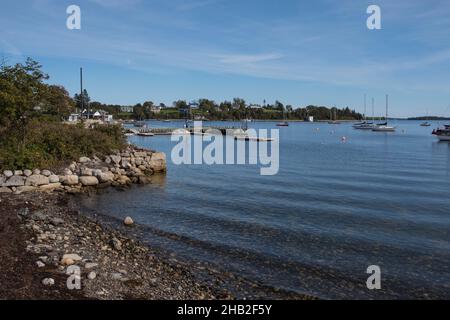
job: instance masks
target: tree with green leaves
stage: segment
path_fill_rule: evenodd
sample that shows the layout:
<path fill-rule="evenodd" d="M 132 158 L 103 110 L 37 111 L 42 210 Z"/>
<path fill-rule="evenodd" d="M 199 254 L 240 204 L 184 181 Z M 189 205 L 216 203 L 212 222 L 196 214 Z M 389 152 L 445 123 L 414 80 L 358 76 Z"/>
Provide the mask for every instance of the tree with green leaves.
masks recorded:
<path fill-rule="evenodd" d="M 13 66 L 3 64 L 0 69 L 0 124 L 2 127 L 12 131 L 17 134 L 18 139 L 21 144 L 25 143 L 26 131 L 27 126 L 31 119 L 40 112 L 40 107 L 48 97 L 47 85 L 43 82 L 50 77 L 41 70 L 42 66 L 37 62 L 29 57 L 24 64 L 18 63 Z"/>

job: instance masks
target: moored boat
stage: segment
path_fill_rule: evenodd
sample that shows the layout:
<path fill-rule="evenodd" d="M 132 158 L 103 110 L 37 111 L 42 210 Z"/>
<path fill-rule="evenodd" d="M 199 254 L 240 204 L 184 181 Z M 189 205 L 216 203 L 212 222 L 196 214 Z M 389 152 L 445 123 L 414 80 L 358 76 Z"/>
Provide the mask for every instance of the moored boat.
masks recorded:
<path fill-rule="evenodd" d="M 388 119 L 389 101 L 389 97 L 390 96 L 386 95 L 386 122 L 382 124 L 376 124 L 372 130 L 372 131 L 377 132 L 394 132 L 396 131 L 396 127 L 389 126 L 388 123 Z"/>
<path fill-rule="evenodd" d="M 433 130 L 432 134 L 436 136 L 441 141 L 450 141 L 450 125 L 444 125 L 444 127 Z"/>

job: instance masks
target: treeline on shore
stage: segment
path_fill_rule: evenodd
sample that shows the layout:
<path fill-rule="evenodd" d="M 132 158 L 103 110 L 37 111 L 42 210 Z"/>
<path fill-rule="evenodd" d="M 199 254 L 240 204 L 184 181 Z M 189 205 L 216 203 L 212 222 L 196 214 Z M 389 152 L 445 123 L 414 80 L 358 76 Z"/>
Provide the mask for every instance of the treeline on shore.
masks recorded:
<path fill-rule="evenodd" d="M 26 62 L 9 65 L 4 61 L 0 64 L 0 170 L 12 169 L 17 170 L 39 168 L 53 168 L 77 159 L 81 156 L 101 155 L 109 153 L 114 149 L 122 149 L 126 144 L 121 128 L 117 126 L 108 126 L 98 125 L 91 129 L 86 129 L 83 124 L 75 125 L 66 125 L 62 121 L 75 110 L 76 104 L 67 91 L 62 86 L 49 85 L 45 83 L 50 77 L 42 71 L 42 66 L 37 62 L 29 58 Z"/>
<path fill-rule="evenodd" d="M 264 120 L 304 120 L 309 117 L 313 117 L 317 120 L 328 120 L 336 118 L 340 120 L 361 120 L 364 116 L 347 107 L 342 109 L 311 105 L 304 107 L 295 108 L 290 105 L 285 105 L 277 100 L 274 104 L 266 104 L 262 106 L 256 105 L 249 105 L 244 99 L 236 98 L 231 101 L 226 101 L 218 103 L 212 100 L 206 99 L 201 99 L 192 104 L 184 100 L 180 100 L 173 102 L 172 106 L 166 106 L 164 103 L 158 104 L 148 101 L 131 106 L 111 105 L 96 102 L 88 103 L 93 111 L 98 110 L 104 110 L 120 119 L 132 119 L 136 120 L 149 119 L 155 119 L 159 120 L 170 119 L 186 119 L 184 118 L 215 120 L 241 120 L 245 119 Z M 124 113 L 123 110 L 130 110 Z M 87 92 L 83 95 L 88 96 Z"/>

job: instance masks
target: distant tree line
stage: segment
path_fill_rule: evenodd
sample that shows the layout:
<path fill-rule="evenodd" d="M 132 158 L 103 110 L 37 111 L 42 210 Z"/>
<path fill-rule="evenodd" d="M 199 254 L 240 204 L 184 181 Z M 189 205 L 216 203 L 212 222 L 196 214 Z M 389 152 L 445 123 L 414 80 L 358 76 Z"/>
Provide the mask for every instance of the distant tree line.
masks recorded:
<path fill-rule="evenodd" d="M 167 106 L 162 103 L 157 105 L 153 102 L 149 101 L 131 106 L 111 105 L 94 102 L 90 103 L 91 110 L 104 110 L 112 114 L 117 118 L 142 120 L 143 119 L 182 119 L 186 118 L 214 120 L 241 120 L 245 119 L 264 120 L 303 120 L 311 116 L 318 120 L 327 120 L 336 118 L 340 120 L 361 120 L 364 116 L 347 107 L 342 109 L 310 105 L 306 107 L 295 108 L 290 105 L 285 105 L 277 100 L 274 104 L 268 104 L 261 106 L 248 104 L 244 99 L 236 98 L 231 101 L 225 101 L 218 103 L 212 100 L 206 99 L 201 99 L 196 102 L 194 106 L 183 99 L 173 102 L 172 106 Z M 124 107 L 128 107 L 132 112 L 123 112 Z"/>

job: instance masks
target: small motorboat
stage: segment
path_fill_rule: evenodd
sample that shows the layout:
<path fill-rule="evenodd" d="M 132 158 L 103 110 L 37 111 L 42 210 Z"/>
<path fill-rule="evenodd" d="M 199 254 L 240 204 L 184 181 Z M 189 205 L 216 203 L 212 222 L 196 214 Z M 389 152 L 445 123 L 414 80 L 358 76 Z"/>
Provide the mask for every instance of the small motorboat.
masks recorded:
<path fill-rule="evenodd" d="M 425 123 L 420 124 L 420 126 L 425 127 L 429 127 L 432 125 L 428 122 L 423 122 Z"/>
<path fill-rule="evenodd" d="M 275 126 L 282 127 L 289 127 L 289 123 L 286 121 L 279 123 Z"/>

